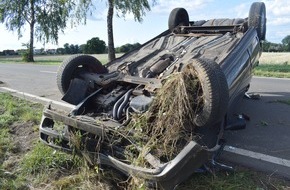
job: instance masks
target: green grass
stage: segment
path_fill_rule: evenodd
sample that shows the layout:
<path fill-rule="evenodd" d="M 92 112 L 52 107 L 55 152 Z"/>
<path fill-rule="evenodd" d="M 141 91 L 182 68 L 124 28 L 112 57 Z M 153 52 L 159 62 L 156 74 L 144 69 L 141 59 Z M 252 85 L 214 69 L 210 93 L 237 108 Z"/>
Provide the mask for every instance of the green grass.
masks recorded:
<path fill-rule="evenodd" d="M 51 148 L 39 142 L 38 141 L 38 133 L 35 129 L 39 124 L 43 107 L 42 105 L 25 101 L 14 97 L 9 94 L 4 93 L 0 93 L 0 189 L 28 189 L 27 184 L 37 184 L 43 180 L 42 176 L 46 176 L 46 180 L 51 178 L 52 174 L 50 170 L 58 171 L 78 166 L 79 161 L 70 155 L 60 152 L 56 152 Z M 25 149 L 26 150 L 22 150 L 21 146 L 31 139 L 31 144 L 25 146 L 32 146 Z M 19 133 L 13 130 L 19 130 L 24 134 Z M 13 129 L 13 127 L 17 127 L 17 129 Z M 46 175 L 50 174 L 51 176 Z"/>
<path fill-rule="evenodd" d="M 18 142 L 12 134 L 11 126 L 15 123 L 31 122 L 38 126 L 41 115 L 40 116 L 40 110 L 42 109 L 41 105 L 37 104 L 28 103 L 23 100 L 17 99 L 6 93 L 1 93 L 0 96 L 0 189 L 20 189 L 24 188 L 25 181 L 23 175 L 21 175 L 20 168 L 16 166 L 18 165 L 11 160 L 17 160 L 16 157 L 19 151 L 19 146 Z"/>
<path fill-rule="evenodd" d="M 254 71 L 254 75 L 259 76 L 269 77 L 286 78 L 290 78 L 290 65 L 286 64 L 261 64 L 255 68 Z"/>
<path fill-rule="evenodd" d="M 39 122 L 41 117 L 41 111 L 42 109 L 40 104 L 32 103 L 29 104 L 25 101 L 20 99 L 16 99 L 12 97 L 12 96 L 8 94 L 2 93 L 0 96 L 1 101 L 0 102 L 0 127 L 8 127 L 14 122 L 20 121 L 27 122 L 34 122 L 37 126 Z"/>
<path fill-rule="evenodd" d="M 59 65 L 65 58 L 65 56 L 36 56 L 34 57 L 35 61 L 34 64 L 47 65 Z M 27 63 L 23 61 L 21 56 L 1 56 L 0 59 L 0 63 L 7 63 L 5 64 L 13 63 L 23 64 Z"/>

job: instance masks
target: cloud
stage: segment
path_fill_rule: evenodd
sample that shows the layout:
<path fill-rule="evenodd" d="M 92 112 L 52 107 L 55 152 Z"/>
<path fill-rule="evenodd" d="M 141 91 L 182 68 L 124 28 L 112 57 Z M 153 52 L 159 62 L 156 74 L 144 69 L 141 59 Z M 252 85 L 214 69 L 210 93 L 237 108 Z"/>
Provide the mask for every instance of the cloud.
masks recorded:
<path fill-rule="evenodd" d="M 233 10 L 233 14 L 234 12 L 236 16 L 234 17 L 240 18 L 244 18 L 248 17 L 251 4 L 252 3 L 243 3 L 241 4 L 240 4 L 234 7 Z"/>
<path fill-rule="evenodd" d="M 290 23 L 290 18 L 288 17 L 279 17 L 275 18 L 272 18 L 268 19 L 268 20 L 267 24 L 269 25 L 278 26 L 285 25 L 289 25 Z"/>
<path fill-rule="evenodd" d="M 267 11 L 268 13 L 278 17 L 283 16 L 290 16 L 290 1 L 288 0 L 269 0 L 265 1 L 265 2 L 267 9 Z"/>
<path fill-rule="evenodd" d="M 267 24 L 275 26 L 290 24 L 290 1 L 288 0 L 267 0 L 265 1 L 264 1 L 266 5 L 266 9 L 267 13 L 268 22 Z"/>

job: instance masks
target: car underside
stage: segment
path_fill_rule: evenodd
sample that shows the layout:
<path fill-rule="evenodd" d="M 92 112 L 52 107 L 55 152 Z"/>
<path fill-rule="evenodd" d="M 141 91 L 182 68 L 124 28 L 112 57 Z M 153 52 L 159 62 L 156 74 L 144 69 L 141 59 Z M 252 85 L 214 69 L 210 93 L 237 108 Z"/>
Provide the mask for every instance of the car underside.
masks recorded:
<path fill-rule="evenodd" d="M 168 20 L 169 29 L 139 47 L 104 65 L 91 55 L 77 55 L 65 60 L 58 70 L 57 81 L 60 92 L 64 95 L 63 100 L 76 106 L 69 114 L 64 114 L 49 105 L 44 111 L 40 129 L 40 137 L 41 141 L 54 148 L 69 152 L 76 152 L 87 156 L 90 163 L 113 168 L 124 174 L 141 178 L 164 189 L 172 189 L 177 185 L 188 178 L 193 172 L 208 162 L 214 162 L 215 154 L 223 149 L 221 141 L 225 129 L 244 127 L 246 122 L 242 118 L 235 116 L 234 110 L 237 103 L 248 89 L 250 84 L 252 69 L 256 65 L 261 54 L 261 41 L 265 40 L 266 26 L 266 12 L 264 3 L 252 3 L 248 18 L 240 19 L 217 19 L 194 21 L 189 21 L 188 15 L 185 9 L 181 8 L 173 9 Z"/>

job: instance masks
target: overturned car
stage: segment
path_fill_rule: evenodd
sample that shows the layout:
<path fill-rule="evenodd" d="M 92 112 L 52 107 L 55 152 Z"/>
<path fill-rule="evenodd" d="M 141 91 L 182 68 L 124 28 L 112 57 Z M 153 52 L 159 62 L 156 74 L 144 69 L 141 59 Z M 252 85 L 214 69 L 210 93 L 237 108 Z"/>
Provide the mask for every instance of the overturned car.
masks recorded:
<path fill-rule="evenodd" d="M 235 116 L 234 109 L 237 101 L 243 97 L 244 93 L 248 90 L 253 67 L 257 64 L 261 53 L 261 41 L 265 39 L 266 29 L 266 11 L 264 3 L 256 2 L 251 5 L 248 18 L 242 19 L 218 19 L 194 21 L 190 21 L 186 10 L 182 8 L 172 9 L 168 21 L 169 29 L 134 50 L 103 66 L 95 57 L 87 55 L 77 55 L 65 60 L 59 68 L 57 75 L 57 84 L 63 96 L 63 100 L 76 106 L 68 115 L 63 114 L 49 106 L 44 110 L 40 130 L 40 139 L 49 146 L 69 152 L 78 151 L 83 154 L 87 154 L 91 163 L 114 168 L 124 174 L 142 178 L 164 189 L 171 189 L 187 178 L 196 170 L 213 158 L 217 151 L 222 148 L 220 139 L 222 139 L 224 130 L 237 127 L 242 127 L 246 124 L 243 119 Z M 59 124 L 65 127 L 59 130 Z"/>

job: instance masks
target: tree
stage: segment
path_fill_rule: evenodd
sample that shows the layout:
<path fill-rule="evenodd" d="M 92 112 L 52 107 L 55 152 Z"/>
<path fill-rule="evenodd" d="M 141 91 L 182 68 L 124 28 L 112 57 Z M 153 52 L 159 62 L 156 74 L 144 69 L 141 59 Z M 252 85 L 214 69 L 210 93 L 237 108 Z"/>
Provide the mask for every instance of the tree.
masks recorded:
<path fill-rule="evenodd" d="M 96 38 L 93 38 L 87 41 L 86 45 L 85 46 L 85 53 L 92 54 L 100 54 L 105 52 L 106 47 L 106 43 L 102 40 L 101 41 L 98 37 L 94 37 Z"/>
<path fill-rule="evenodd" d="M 65 54 L 71 54 L 71 52 L 70 45 L 67 43 L 65 43 L 64 46 L 64 50 Z"/>
<path fill-rule="evenodd" d="M 288 52 L 290 51 L 290 35 L 288 35 L 282 39 L 282 43 L 284 47 L 284 50 Z"/>
<path fill-rule="evenodd" d="M 132 44 L 127 43 L 127 44 L 121 46 L 117 48 L 116 47 L 116 52 L 119 53 L 126 53 L 142 45 L 140 43 L 136 43 Z"/>
<path fill-rule="evenodd" d="M 271 42 L 270 42 L 266 40 L 262 42 L 262 48 L 263 52 L 269 52 L 269 47 L 271 46 Z"/>
<path fill-rule="evenodd" d="M 63 54 L 61 55 L 65 54 L 65 49 L 63 48 L 57 48 L 56 53 L 59 54 Z"/>
<path fill-rule="evenodd" d="M 134 16 L 135 21 L 141 22 L 142 21 L 142 17 L 145 16 L 145 11 L 150 11 L 150 6 L 148 0 L 108 0 L 107 24 L 108 46 L 108 60 L 111 61 L 115 59 L 115 49 L 114 45 L 113 28 L 113 20 L 114 10 L 116 10 L 117 14 L 117 16 L 121 16 L 120 15 L 124 17 L 127 13 L 132 13 Z M 83 1 L 79 4 L 81 8 L 79 8 L 83 14 L 79 14 L 80 18 L 85 18 L 87 12 L 92 4 L 92 0 L 85 0 L 87 1 Z M 152 0 L 153 5 L 155 1 L 156 0 Z"/>
<path fill-rule="evenodd" d="M 63 50 L 62 54 L 74 54 L 81 53 L 81 51 L 79 45 L 69 44 L 70 43 L 65 43 L 63 48 L 61 48 L 60 51 L 61 53 L 61 49 Z"/>
<path fill-rule="evenodd" d="M 34 37 L 36 37 L 38 41 L 46 42 L 50 41 L 57 44 L 58 40 L 58 33 L 63 30 L 66 26 L 66 22 L 69 17 L 69 13 L 72 9 L 73 5 L 73 1 L 69 0 L 0 0 L 0 22 L 5 24 L 7 29 L 13 31 L 17 31 L 19 39 L 22 35 L 22 31 L 25 25 L 28 24 L 30 29 L 29 53 L 28 54 L 27 61 L 32 62 L 34 61 L 33 54 Z"/>
<path fill-rule="evenodd" d="M 82 44 L 79 46 L 80 52 L 81 53 L 85 53 L 86 44 Z"/>

